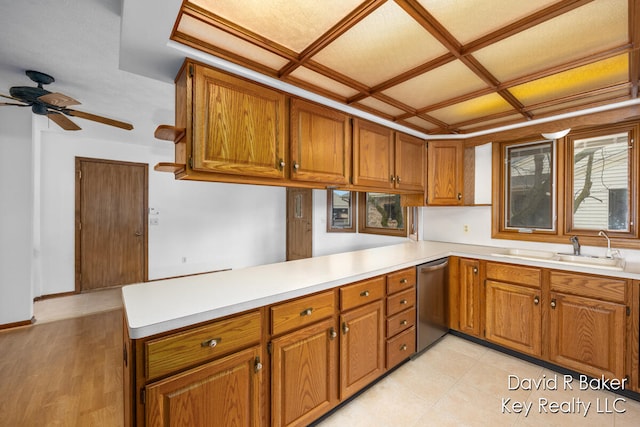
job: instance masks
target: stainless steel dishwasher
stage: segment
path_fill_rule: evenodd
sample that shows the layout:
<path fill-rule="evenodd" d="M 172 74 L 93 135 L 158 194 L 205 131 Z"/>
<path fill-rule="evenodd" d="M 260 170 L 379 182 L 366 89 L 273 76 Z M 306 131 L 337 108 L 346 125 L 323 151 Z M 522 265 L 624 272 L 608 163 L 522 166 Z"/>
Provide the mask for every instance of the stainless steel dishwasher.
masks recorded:
<path fill-rule="evenodd" d="M 416 266 L 417 268 L 417 347 L 416 355 L 419 354 L 442 337 L 449 332 L 448 323 L 448 257 Z"/>

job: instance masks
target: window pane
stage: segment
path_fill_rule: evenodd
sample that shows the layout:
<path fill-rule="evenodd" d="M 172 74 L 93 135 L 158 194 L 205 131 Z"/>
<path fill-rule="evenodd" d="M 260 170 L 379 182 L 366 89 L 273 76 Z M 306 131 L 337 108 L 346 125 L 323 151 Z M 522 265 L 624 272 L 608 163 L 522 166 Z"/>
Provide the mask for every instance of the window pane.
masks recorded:
<path fill-rule="evenodd" d="M 366 195 L 366 222 L 365 226 L 368 228 L 380 228 L 385 229 L 400 230 L 404 229 L 405 225 L 404 211 L 400 203 L 400 195 L 395 194 L 377 193 L 368 192 Z"/>
<path fill-rule="evenodd" d="M 629 178 L 630 174 L 628 142 L 628 132 L 617 134 L 574 140 L 573 145 L 573 229 L 629 231 Z"/>
<path fill-rule="evenodd" d="M 349 230 L 354 231 L 353 212 L 353 197 L 352 192 L 341 190 L 329 190 L 328 193 L 330 210 L 329 215 L 329 231 L 335 230 L 344 231 Z"/>
<path fill-rule="evenodd" d="M 545 142 L 523 145 L 514 145 L 506 147 L 506 159 L 508 165 L 505 169 L 506 181 L 506 226 L 510 228 L 535 229 L 541 229 L 550 230 L 554 229 L 553 212 L 554 207 L 553 202 L 553 144 L 550 140 Z"/>

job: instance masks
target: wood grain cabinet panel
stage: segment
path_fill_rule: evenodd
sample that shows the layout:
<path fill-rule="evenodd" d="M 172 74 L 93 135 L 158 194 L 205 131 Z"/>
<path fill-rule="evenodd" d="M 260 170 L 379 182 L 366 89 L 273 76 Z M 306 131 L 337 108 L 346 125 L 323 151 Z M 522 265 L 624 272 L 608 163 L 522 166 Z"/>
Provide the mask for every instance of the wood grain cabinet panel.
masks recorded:
<path fill-rule="evenodd" d="M 464 203 L 463 198 L 463 190 L 464 186 L 463 177 L 463 170 L 464 148 L 462 141 L 431 141 L 428 143 L 427 156 L 427 204 L 432 205 L 461 205 Z"/>
<path fill-rule="evenodd" d="M 197 170 L 239 175 L 283 179 L 285 175 L 285 94 L 215 70 L 199 64 L 188 64 L 187 69 L 193 69 L 193 132 L 192 143 L 193 169 Z"/>
<path fill-rule="evenodd" d="M 395 137 L 395 172 L 396 176 L 395 183 L 395 188 L 402 190 L 413 190 L 423 192 L 425 187 L 426 174 L 425 173 L 425 142 L 419 138 L 396 132 Z"/>
<path fill-rule="evenodd" d="M 416 280 L 417 280 L 415 267 L 410 267 L 387 275 L 387 292 L 389 295 L 398 292 L 402 290 L 408 289 L 416 286 Z"/>
<path fill-rule="evenodd" d="M 394 188 L 395 178 L 394 149 L 393 131 L 383 126 L 357 119 L 353 119 L 353 185 L 373 187 L 379 190 L 390 190 Z"/>
<path fill-rule="evenodd" d="M 416 330 L 414 326 L 405 331 L 387 340 L 386 348 L 387 370 L 393 367 L 409 357 L 411 355 L 415 353 L 416 349 Z"/>
<path fill-rule="evenodd" d="M 306 181 L 336 184 L 348 184 L 351 172 L 351 134 L 350 119 L 348 115 L 332 109 L 298 99 L 292 99 L 290 110 L 290 179 L 297 181 Z"/>
<path fill-rule="evenodd" d="M 380 276 L 355 283 L 351 285 L 341 287 L 339 291 L 340 297 L 340 310 L 345 311 L 378 300 L 384 297 L 385 293 L 385 276 Z"/>
<path fill-rule="evenodd" d="M 340 399 L 344 399 L 350 396 L 374 380 L 384 372 L 384 344 L 385 340 L 383 302 L 380 300 L 352 310 L 342 314 L 340 318 L 341 339 L 340 344 Z"/>
<path fill-rule="evenodd" d="M 273 427 L 288 426 L 305 426 L 332 408 L 338 401 L 337 391 L 338 359 L 338 340 L 334 338 L 335 320 L 330 318 L 282 336 L 272 341 L 272 378 L 271 399 L 272 423 Z"/>
<path fill-rule="evenodd" d="M 542 321 L 540 298 L 540 290 L 517 285 L 486 280 L 485 311 L 485 336 L 487 340 L 524 353 L 539 357 L 542 353 L 542 337 L 541 333 Z"/>
<path fill-rule="evenodd" d="M 276 335 L 296 329 L 334 315 L 336 308 L 334 291 L 332 290 L 307 297 L 297 299 L 274 306 L 270 308 L 271 316 L 271 334 Z"/>
<path fill-rule="evenodd" d="M 475 336 L 481 336 L 481 300 L 480 277 L 479 271 L 480 265 L 479 260 L 461 258 L 459 261 L 459 273 L 458 296 L 459 316 L 458 329 L 462 332 Z"/>
<path fill-rule="evenodd" d="M 187 427 L 236 426 L 257 427 L 262 425 L 261 406 L 261 388 L 262 370 L 258 360 L 262 350 L 257 346 L 233 354 L 155 383 L 146 388 L 146 427 L 182 426 Z"/>

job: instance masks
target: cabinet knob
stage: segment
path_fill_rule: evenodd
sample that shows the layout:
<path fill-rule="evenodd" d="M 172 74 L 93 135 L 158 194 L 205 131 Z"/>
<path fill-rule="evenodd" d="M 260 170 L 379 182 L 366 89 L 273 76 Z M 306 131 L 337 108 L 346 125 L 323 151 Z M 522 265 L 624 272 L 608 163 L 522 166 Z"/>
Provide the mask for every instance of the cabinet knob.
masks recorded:
<path fill-rule="evenodd" d="M 401 325 L 403 326 L 408 324 L 408 321 L 406 320 L 401 320 L 400 325 Z"/>
<path fill-rule="evenodd" d="M 400 302 L 401 305 L 405 305 L 409 302 L 405 299 L 402 299 Z"/>
<path fill-rule="evenodd" d="M 538 305 L 540 301 L 538 296 L 535 296 L 533 301 L 535 305 Z"/>
<path fill-rule="evenodd" d="M 399 183 L 401 182 L 401 179 L 399 175 L 397 175 L 396 178 L 396 182 Z"/>
<path fill-rule="evenodd" d="M 457 198 L 459 201 L 462 200 L 462 193 L 458 193 L 457 196 Z"/>
<path fill-rule="evenodd" d="M 554 299 L 556 298 L 552 299 L 550 304 L 551 306 L 551 308 L 555 309 L 557 304 L 556 303 L 556 299 Z"/>
<path fill-rule="evenodd" d="M 278 166 L 280 170 L 283 170 L 286 164 L 284 160 L 280 158 Z"/>
<path fill-rule="evenodd" d="M 368 297 L 370 294 L 368 290 L 366 290 L 360 293 L 361 298 L 362 297 Z"/>
<path fill-rule="evenodd" d="M 473 273 L 476 274 L 478 274 L 478 268 L 476 267 L 473 268 Z"/>
<path fill-rule="evenodd" d="M 329 336 L 331 340 L 335 339 L 337 337 L 337 333 L 334 327 L 331 327 L 329 331 Z"/>
<path fill-rule="evenodd" d="M 294 171 L 297 171 L 299 169 L 300 165 L 296 162 L 295 161 L 293 165 Z"/>
<path fill-rule="evenodd" d="M 402 344 L 400 348 L 401 351 L 406 351 L 408 347 L 407 346 L 406 344 Z"/>
<path fill-rule="evenodd" d="M 342 326 L 343 334 L 347 334 L 349 330 L 349 328 L 346 322 L 343 322 Z"/>
<path fill-rule="evenodd" d="M 395 182 L 396 178 L 394 175 L 391 175 L 390 177 L 390 181 L 393 182 Z"/>
<path fill-rule="evenodd" d="M 254 370 L 256 373 L 262 369 L 263 367 L 262 363 L 261 362 L 260 357 L 256 357 L 254 363 Z"/>
<path fill-rule="evenodd" d="M 208 347 L 213 348 L 217 346 L 217 345 L 221 340 L 221 338 L 212 338 L 201 343 L 201 347 Z"/>
<path fill-rule="evenodd" d="M 398 281 L 402 284 L 405 284 L 409 281 L 405 278 L 403 278 Z"/>
<path fill-rule="evenodd" d="M 312 314 L 313 310 L 313 308 L 308 308 L 304 310 L 300 313 L 300 316 L 308 316 Z"/>

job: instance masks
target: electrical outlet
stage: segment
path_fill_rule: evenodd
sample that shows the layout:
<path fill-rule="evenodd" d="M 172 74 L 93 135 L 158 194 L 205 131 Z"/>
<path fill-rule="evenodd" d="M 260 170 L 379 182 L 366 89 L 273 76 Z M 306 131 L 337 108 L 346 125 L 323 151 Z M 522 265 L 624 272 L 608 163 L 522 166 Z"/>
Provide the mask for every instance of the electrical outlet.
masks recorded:
<path fill-rule="evenodd" d="M 465 233 L 469 232 L 469 226 L 466 224 L 463 225 L 463 230 Z"/>
<path fill-rule="evenodd" d="M 186 263 L 187 262 L 187 258 L 186 257 L 182 257 L 182 263 Z"/>
<path fill-rule="evenodd" d="M 152 218 L 151 217 L 149 221 L 150 225 L 155 226 L 159 225 L 159 218 L 155 217 Z"/>

